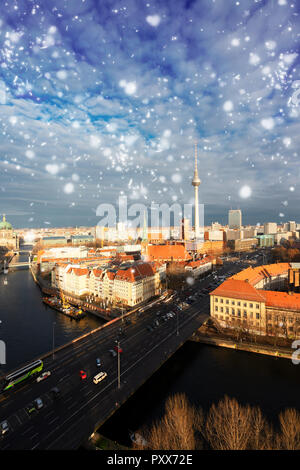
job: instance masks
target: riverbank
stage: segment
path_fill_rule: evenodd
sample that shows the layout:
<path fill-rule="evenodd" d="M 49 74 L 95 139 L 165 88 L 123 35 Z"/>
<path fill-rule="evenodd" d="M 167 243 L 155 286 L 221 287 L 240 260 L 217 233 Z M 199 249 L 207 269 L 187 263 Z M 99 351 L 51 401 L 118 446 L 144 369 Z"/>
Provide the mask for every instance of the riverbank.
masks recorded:
<path fill-rule="evenodd" d="M 70 294 L 64 293 L 65 298 L 67 302 L 74 306 L 79 307 L 84 311 L 88 313 L 92 314 L 102 320 L 109 321 L 118 316 L 106 311 L 97 305 L 92 303 L 89 303 L 75 296 L 71 296 Z M 60 297 L 60 293 L 58 289 L 52 287 L 43 279 L 39 275 L 34 265 L 30 264 L 30 270 L 34 280 L 41 290 L 43 294 Z"/>
<path fill-rule="evenodd" d="M 197 332 L 189 339 L 192 341 L 203 343 L 209 345 L 226 348 L 255 353 L 270 356 L 288 359 L 291 360 L 294 351 L 290 348 L 277 347 L 269 345 L 255 344 L 244 341 L 235 341 L 231 339 L 226 338 L 222 338 L 218 336 L 209 335 Z"/>

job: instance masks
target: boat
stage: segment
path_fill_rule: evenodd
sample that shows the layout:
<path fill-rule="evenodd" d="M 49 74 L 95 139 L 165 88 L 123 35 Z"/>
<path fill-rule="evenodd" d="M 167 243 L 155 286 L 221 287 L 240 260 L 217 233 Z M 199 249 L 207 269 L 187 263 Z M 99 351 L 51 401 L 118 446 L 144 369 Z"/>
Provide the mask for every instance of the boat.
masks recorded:
<path fill-rule="evenodd" d="M 85 317 L 87 315 L 80 309 L 78 310 L 77 308 L 70 305 L 60 299 L 60 298 L 54 296 L 52 297 L 44 297 L 42 298 L 43 302 L 52 308 L 67 316 L 72 319 L 79 320 Z"/>

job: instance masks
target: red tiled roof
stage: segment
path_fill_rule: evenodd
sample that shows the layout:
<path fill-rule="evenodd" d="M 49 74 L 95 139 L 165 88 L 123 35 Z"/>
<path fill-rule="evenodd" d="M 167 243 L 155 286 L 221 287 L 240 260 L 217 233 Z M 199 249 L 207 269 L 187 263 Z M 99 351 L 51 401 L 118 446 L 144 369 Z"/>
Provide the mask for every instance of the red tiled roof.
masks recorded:
<path fill-rule="evenodd" d="M 118 270 L 117 273 L 116 278 L 125 280 L 129 282 L 134 282 L 138 280 L 149 276 L 153 276 L 154 275 L 156 270 L 154 266 L 155 265 L 153 265 L 149 263 L 137 263 L 139 264 L 135 264 L 131 267 L 125 270 Z"/>
<path fill-rule="evenodd" d="M 283 308 L 294 310 L 300 310 L 300 294 L 296 293 L 290 294 L 286 292 L 268 291 L 261 291 L 266 299 L 266 306 L 272 307 Z"/>
<path fill-rule="evenodd" d="M 242 271 L 231 277 L 231 279 L 242 280 L 247 280 L 254 286 L 262 279 L 268 278 L 280 275 L 288 272 L 290 265 L 289 263 L 278 263 L 269 265 L 254 267 L 256 268 L 250 267 Z"/>
<path fill-rule="evenodd" d="M 183 245 L 148 245 L 148 256 L 153 259 L 158 260 L 184 260 L 191 259 L 191 257 L 188 253 Z"/>
<path fill-rule="evenodd" d="M 249 283 L 245 281 L 233 279 L 232 278 L 223 282 L 223 283 L 210 293 L 210 295 L 215 295 L 225 297 L 256 301 L 261 302 L 265 302 L 265 297 L 261 293 L 262 291 L 257 290 Z"/>

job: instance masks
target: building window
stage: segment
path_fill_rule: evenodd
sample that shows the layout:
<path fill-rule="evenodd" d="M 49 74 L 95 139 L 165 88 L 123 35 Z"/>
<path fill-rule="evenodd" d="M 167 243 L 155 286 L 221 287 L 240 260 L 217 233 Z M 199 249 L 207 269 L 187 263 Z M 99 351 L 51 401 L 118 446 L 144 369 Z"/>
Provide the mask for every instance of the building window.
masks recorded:
<path fill-rule="evenodd" d="M 247 313 L 244 309 L 243 317 L 244 315 L 244 318 L 247 318 Z"/>
<path fill-rule="evenodd" d="M 242 310 L 238 309 L 237 314 L 240 318 L 241 315 L 241 311 Z"/>
<path fill-rule="evenodd" d="M 232 308 L 232 315 L 235 315 L 235 310 L 236 309 Z"/>
<path fill-rule="evenodd" d="M 216 296 L 215 301 L 216 302 L 218 302 L 218 298 Z"/>
<path fill-rule="evenodd" d="M 256 309 L 259 309 L 259 304 L 256 304 Z"/>
<path fill-rule="evenodd" d="M 229 300 L 227 298 L 226 303 L 227 304 L 229 304 Z"/>
<path fill-rule="evenodd" d="M 260 317 L 259 313 L 256 313 L 256 319 L 259 319 Z"/>
<path fill-rule="evenodd" d="M 215 310 L 216 311 L 218 311 L 218 307 L 216 305 Z"/>
<path fill-rule="evenodd" d="M 251 302 L 249 305 L 250 308 L 253 308 L 253 304 Z"/>
<path fill-rule="evenodd" d="M 232 305 L 235 305 L 235 301 L 232 301 Z"/>

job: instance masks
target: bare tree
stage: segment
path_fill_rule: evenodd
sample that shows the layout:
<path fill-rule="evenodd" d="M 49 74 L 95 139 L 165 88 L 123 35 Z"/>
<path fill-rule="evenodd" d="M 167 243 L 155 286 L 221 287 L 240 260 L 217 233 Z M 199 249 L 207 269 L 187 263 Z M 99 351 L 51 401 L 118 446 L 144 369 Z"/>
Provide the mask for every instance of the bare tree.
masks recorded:
<path fill-rule="evenodd" d="M 231 399 L 227 396 L 216 405 L 214 403 L 211 407 L 207 416 L 205 432 L 206 439 L 213 449 L 224 450 L 242 450 L 247 449 L 251 434 L 251 409 L 249 405 L 243 406 L 238 403 L 235 399 Z"/>
<path fill-rule="evenodd" d="M 196 432 L 203 428 L 202 415 L 202 411 L 197 411 L 188 401 L 184 394 L 180 393 L 168 398 L 165 405 L 165 413 L 160 422 L 156 423 L 147 431 L 139 431 L 147 443 L 147 446 L 142 446 L 138 443 L 133 444 L 135 449 L 147 448 L 153 450 L 192 450 L 196 449 L 196 444 L 197 440 L 195 434 Z"/>
<path fill-rule="evenodd" d="M 269 424 L 266 419 L 263 415 L 259 407 L 255 407 L 251 409 L 251 421 L 252 425 L 251 428 L 251 432 L 248 445 L 248 448 L 258 450 L 273 450 L 276 446 L 276 440 L 273 429 Z"/>
<path fill-rule="evenodd" d="M 300 414 L 297 410 L 293 409 L 287 409 L 279 414 L 280 430 L 281 431 L 278 436 L 278 447 L 283 449 L 290 450 L 300 450 Z"/>

